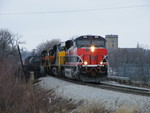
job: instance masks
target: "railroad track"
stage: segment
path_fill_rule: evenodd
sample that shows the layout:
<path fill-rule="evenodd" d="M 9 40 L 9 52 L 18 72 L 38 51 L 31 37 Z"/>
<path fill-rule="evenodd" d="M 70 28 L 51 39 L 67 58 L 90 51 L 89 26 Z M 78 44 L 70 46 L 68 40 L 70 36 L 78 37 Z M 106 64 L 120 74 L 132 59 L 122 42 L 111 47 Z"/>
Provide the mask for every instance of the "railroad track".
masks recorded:
<path fill-rule="evenodd" d="M 100 87 L 102 87 L 106 89 L 110 89 L 111 91 L 111 89 L 117 91 L 128 93 L 139 95 L 148 96 L 150 96 L 150 89 L 146 88 L 144 88 L 132 86 L 127 85 L 123 84 L 112 84 L 108 82 L 109 83 L 105 82 L 101 82 L 100 85 L 101 83 Z"/>
<path fill-rule="evenodd" d="M 99 88 L 109 90 L 115 91 L 119 92 L 132 94 L 146 96 L 150 96 L 150 89 L 148 88 L 137 87 L 123 84 L 117 84 L 111 83 L 108 81 L 104 81 L 100 83 L 91 83 L 81 82 L 79 81 L 66 78 L 62 77 L 54 76 L 52 77 L 63 80 L 69 82 L 76 84 L 82 85 L 86 85 L 90 87 Z"/>

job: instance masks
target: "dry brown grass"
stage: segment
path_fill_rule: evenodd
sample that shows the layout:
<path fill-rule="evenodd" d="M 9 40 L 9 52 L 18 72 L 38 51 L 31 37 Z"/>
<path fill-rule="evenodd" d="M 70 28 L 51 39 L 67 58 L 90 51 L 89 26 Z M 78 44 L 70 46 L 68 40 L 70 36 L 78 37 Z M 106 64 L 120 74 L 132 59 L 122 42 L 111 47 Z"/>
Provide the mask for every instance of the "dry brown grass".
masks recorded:
<path fill-rule="evenodd" d="M 48 92 L 38 88 L 38 89 L 32 84 L 28 83 L 26 84 L 23 82 L 19 81 L 18 77 L 20 73 L 18 73 L 18 66 L 15 60 L 9 59 L 6 60 L 0 63 L 0 93 L 1 91 L 0 98 L 0 113 L 57 113 L 66 113 L 76 108 L 76 105 L 72 104 L 71 101 L 72 100 L 65 100 L 61 98 L 55 97 L 55 96 L 52 89 Z"/>
<path fill-rule="evenodd" d="M 125 105 L 120 107 L 116 110 L 116 112 L 114 113 L 139 113 L 139 107 L 137 106 L 132 105 L 130 106 Z"/>
<path fill-rule="evenodd" d="M 108 113 L 105 108 L 103 104 L 99 103 L 90 102 L 86 102 L 86 103 L 77 108 L 77 113 Z"/>

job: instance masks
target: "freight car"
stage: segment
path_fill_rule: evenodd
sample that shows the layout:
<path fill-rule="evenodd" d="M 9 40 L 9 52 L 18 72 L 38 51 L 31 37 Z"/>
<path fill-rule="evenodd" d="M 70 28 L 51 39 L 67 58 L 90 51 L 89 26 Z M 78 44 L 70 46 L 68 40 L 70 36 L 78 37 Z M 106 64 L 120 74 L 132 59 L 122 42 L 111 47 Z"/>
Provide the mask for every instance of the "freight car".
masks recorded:
<path fill-rule="evenodd" d="M 44 68 L 45 72 L 58 76 L 63 76 L 71 79 L 75 79 L 86 82 L 99 82 L 103 79 L 107 77 L 107 72 L 108 66 L 107 55 L 108 55 L 106 47 L 106 39 L 100 36 L 90 35 L 86 35 L 78 37 L 77 38 L 73 40 L 69 40 L 65 42 L 60 43 L 60 44 L 53 46 L 54 47 L 48 50 L 44 50 L 41 54 L 41 57 L 42 65 Z"/>

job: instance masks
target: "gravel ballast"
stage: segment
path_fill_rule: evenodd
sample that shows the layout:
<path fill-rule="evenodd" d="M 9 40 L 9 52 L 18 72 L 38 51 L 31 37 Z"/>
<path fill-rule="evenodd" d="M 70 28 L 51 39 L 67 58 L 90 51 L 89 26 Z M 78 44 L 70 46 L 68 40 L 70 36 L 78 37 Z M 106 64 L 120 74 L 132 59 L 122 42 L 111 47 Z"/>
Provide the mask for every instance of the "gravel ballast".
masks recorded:
<path fill-rule="evenodd" d="M 83 101 L 93 103 L 102 103 L 106 108 L 106 109 L 114 111 L 118 109 L 135 109 L 143 113 L 150 113 L 150 97 L 124 93 L 118 92 L 113 91 L 109 90 L 95 88 L 84 85 L 80 85 L 64 81 L 50 76 L 47 77 L 40 78 L 40 80 L 41 80 L 39 84 L 42 88 L 47 90 L 54 89 L 56 93 L 57 96 L 60 96 L 67 99 L 72 99 L 76 101 L 77 102 Z"/>

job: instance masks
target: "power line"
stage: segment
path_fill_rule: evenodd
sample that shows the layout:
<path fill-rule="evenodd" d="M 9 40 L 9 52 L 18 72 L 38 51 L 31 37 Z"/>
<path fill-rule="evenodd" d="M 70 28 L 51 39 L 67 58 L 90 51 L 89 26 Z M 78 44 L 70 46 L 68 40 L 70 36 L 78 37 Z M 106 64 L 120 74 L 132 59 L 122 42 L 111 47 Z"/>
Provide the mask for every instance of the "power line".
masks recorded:
<path fill-rule="evenodd" d="M 93 9 L 89 9 L 75 10 L 71 10 L 57 11 L 50 11 L 36 12 L 14 12 L 4 13 L 0 13 L 0 15 L 17 15 L 32 14 L 50 14 L 55 13 L 53 14 L 58 13 L 71 13 L 82 12 L 97 11 L 108 10 L 123 9 L 133 8 L 142 7 L 149 7 L 150 5 L 134 5 L 136 6 L 131 6 L 119 7 L 115 7 L 105 8 Z"/>

